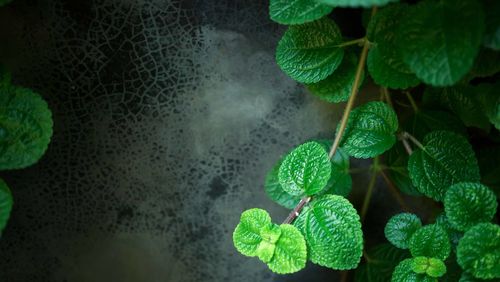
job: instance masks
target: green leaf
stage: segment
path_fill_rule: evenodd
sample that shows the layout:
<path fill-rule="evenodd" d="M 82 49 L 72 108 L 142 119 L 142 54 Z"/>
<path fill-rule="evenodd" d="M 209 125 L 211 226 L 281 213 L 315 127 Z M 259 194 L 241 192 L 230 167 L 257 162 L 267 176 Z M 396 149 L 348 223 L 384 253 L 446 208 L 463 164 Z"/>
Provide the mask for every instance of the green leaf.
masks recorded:
<path fill-rule="evenodd" d="M 307 83 L 314 83 L 323 80 L 333 73 L 340 66 L 344 53 L 344 49 L 339 46 L 342 42 L 342 36 L 338 27 L 331 19 L 323 18 L 324 19 L 301 25 L 290 26 L 278 44 L 276 52 L 276 59 L 279 66 L 285 73 L 298 82 Z"/>
<path fill-rule="evenodd" d="M 392 275 L 391 282 L 435 282 L 439 281 L 436 278 L 428 276 L 424 274 L 418 274 L 413 271 L 413 259 L 409 258 L 411 259 L 406 259 L 400 262 L 396 267 Z"/>
<path fill-rule="evenodd" d="M 419 229 L 411 236 L 409 244 L 409 248 L 411 253 L 414 257 L 421 256 L 430 257 L 440 259 L 444 261 L 449 255 L 451 250 L 451 247 L 448 236 L 445 230 L 440 226 L 436 224 L 430 224 L 432 225 L 427 225 Z"/>
<path fill-rule="evenodd" d="M 484 0 L 483 3 L 484 3 L 485 19 L 486 28 L 483 40 L 483 45 L 489 48 L 496 50 L 500 50 L 500 17 L 498 16 L 500 13 L 500 2 L 495 0 Z"/>
<path fill-rule="evenodd" d="M 456 229 L 460 231 L 465 231 L 479 223 L 488 222 L 492 220 L 497 210 L 497 203 L 495 194 L 487 187 L 479 183 L 462 182 L 452 185 L 447 192 L 444 201 L 446 215 L 451 225 Z"/>
<path fill-rule="evenodd" d="M 8 4 L 13 1 L 11 0 L 0 0 L 0 7 Z"/>
<path fill-rule="evenodd" d="M 307 260 L 307 250 L 306 243 L 303 236 L 297 228 L 292 225 L 286 224 L 280 225 L 281 235 L 276 243 L 276 246 L 273 258 L 268 264 L 269 268 L 275 273 L 282 274 L 294 273 L 304 268 Z"/>
<path fill-rule="evenodd" d="M 408 167 L 408 161 L 409 157 L 402 144 L 398 142 L 387 152 L 386 157 L 386 165 L 388 168 L 388 176 L 394 183 L 399 190 L 408 195 L 415 196 L 420 196 L 422 195 L 413 184 L 409 176 Z"/>
<path fill-rule="evenodd" d="M 481 182 L 493 189 L 497 196 L 497 198 L 500 198 L 500 162 L 497 161 L 500 160 L 500 146 L 492 147 L 481 146 L 477 152 L 477 156 L 481 174 Z"/>
<path fill-rule="evenodd" d="M 482 48 L 479 53 L 475 60 L 474 64 L 469 74 L 469 78 L 482 77 L 487 77 L 492 76 L 499 72 L 500 72 L 500 52 L 489 49 Z"/>
<path fill-rule="evenodd" d="M 413 6 L 408 11 L 408 15 L 401 19 L 398 40 L 398 44 L 405 62 L 416 75 L 420 79 L 426 83 L 436 86 L 448 86 L 456 83 L 469 71 L 479 50 L 484 30 L 484 16 L 481 5 L 475 0 L 425 0 Z"/>
<path fill-rule="evenodd" d="M 423 148 L 415 150 L 410 157 L 408 164 L 409 173 L 413 183 L 421 193 L 438 201 L 442 200 L 448 188 L 455 183 L 464 182 L 478 182 L 480 179 L 479 170 L 475 156 L 470 144 L 463 136 L 447 131 L 435 131 L 428 134 L 423 141 Z"/>
<path fill-rule="evenodd" d="M 240 222 L 233 233 L 233 241 L 234 245 L 239 252 L 246 256 L 257 256 L 258 252 L 259 245 L 262 241 L 261 232 L 262 229 L 266 228 L 268 229 L 272 227 L 272 223 L 269 214 L 265 211 L 261 209 L 253 208 L 255 209 L 249 209 L 242 213 L 240 220 Z"/>
<path fill-rule="evenodd" d="M 500 282 L 500 279 L 493 279 L 485 281 L 485 280 L 480 279 L 476 278 L 471 274 L 466 272 L 462 272 L 462 273 L 458 281 L 459 282 Z"/>
<path fill-rule="evenodd" d="M 384 232 L 387 240 L 395 246 L 402 249 L 408 249 L 411 236 L 419 229 L 422 227 L 421 221 L 416 215 L 409 213 L 401 213 L 392 217 L 388 222 L 385 227 Z"/>
<path fill-rule="evenodd" d="M 432 131 L 443 130 L 451 131 L 461 135 L 466 136 L 467 134 L 466 129 L 464 125 L 460 119 L 456 116 L 447 112 L 443 111 L 433 110 L 419 110 L 419 111 L 406 120 L 402 127 L 406 131 L 415 137 L 420 140 L 424 138 L 426 134 Z"/>
<path fill-rule="evenodd" d="M 338 7 L 365 7 L 380 6 L 385 5 L 391 2 L 397 2 L 400 0 L 317 0 L 318 2 L 327 4 Z"/>
<path fill-rule="evenodd" d="M 305 238 L 307 243 L 309 258 L 312 262 L 329 268 L 341 270 L 356 268 L 360 261 L 362 255 L 363 245 L 363 240 L 360 219 L 356 211 L 348 200 L 340 196 L 332 195 L 324 195 L 314 199 L 309 206 L 299 215 L 294 224 L 301 231 Z"/>
<path fill-rule="evenodd" d="M 52 116 L 47 104 L 39 95 L 28 89 L 10 86 L 3 88 L 0 98 L 0 170 L 24 168 L 33 164 L 39 160 L 45 152 L 52 136 Z"/>
<path fill-rule="evenodd" d="M 13 200 L 11 192 L 6 183 L 0 178 L 0 235 L 6 226 L 9 219 L 13 204 Z"/>
<path fill-rule="evenodd" d="M 500 226 L 489 223 L 481 223 L 468 230 L 460 241 L 457 250 L 457 260 L 460 266 L 466 271 L 471 273 L 474 277 L 484 279 L 500 278 Z"/>
<path fill-rule="evenodd" d="M 306 243 L 303 236 L 297 228 L 289 224 L 277 225 L 272 223 L 269 215 L 266 211 L 259 209 L 251 209 L 242 213 L 240 221 L 233 234 L 233 242 L 237 250 L 244 255 L 253 257 L 258 256 L 263 262 L 267 263 L 268 267 L 274 272 L 282 274 L 292 273 L 304 268 L 307 258 L 307 252 Z"/>
<path fill-rule="evenodd" d="M 396 34 L 401 18 L 404 18 L 407 5 L 401 4 L 386 7 L 377 13 L 370 22 L 367 33 L 368 39 L 374 44 L 370 49 L 367 60 L 368 71 L 375 82 L 379 85 L 396 89 L 404 89 L 418 85 L 420 81 L 404 62 L 398 48 L 394 48 L 397 42 Z"/>
<path fill-rule="evenodd" d="M 485 113 L 476 93 L 479 89 L 475 87 L 467 86 L 455 86 L 457 87 L 445 88 L 426 88 L 423 99 L 424 103 L 430 106 L 438 106 L 450 110 L 460 117 L 466 126 L 472 126 L 487 130 L 490 128 L 490 123 Z"/>
<path fill-rule="evenodd" d="M 329 180 L 331 172 L 331 163 L 328 154 L 322 146 L 315 142 L 309 142 L 299 146 L 286 156 L 280 167 L 278 176 L 281 185 L 284 191 L 293 196 L 308 195 L 314 195 L 323 189 Z"/>
<path fill-rule="evenodd" d="M 1 88 L 5 86 L 10 85 L 11 81 L 11 75 L 9 71 L 2 65 L 0 65 L 0 91 L 2 91 Z M 0 1 L 1 3 L 1 0 Z"/>
<path fill-rule="evenodd" d="M 437 278 L 443 276 L 446 272 L 446 266 L 443 261 L 435 258 L 429 258 L 421 256 L 419 257 L 415 257 L 412 262 L 412 269 L 415 273 L 420 274 L 425 274 L 431 277 Z"/>
<path fill-rule="evenodd" d="M 272 169 L 267 175 L 265 181 L 264 187 L 267 194 L 273 201 L 288 209 L 292 209 L 298 204 L 301 199 L 301 196 L 293 196 L 284 191 L 279 181 L 279 176 L 278 178 L 279 171 L 282 161 L 281 159 Z"/>
<path fill-rule="evenodd" d="M 445 213 L 441 213 L 436 219 L 434 223 L 442 227 L 447 233 L 449 238 L 452 245 L 452 249 L 455 250 L 457 245 L 458 245 L 459 240 L 463 237 L 463 233 L 459 231 L 454 228 L 453 227 L 449 221 L 449 220 Z"/>
<path fill-rule="evenodd" d="M 356 269 L 355 276 L 355 282 L 364 282 L 368 281 L 373 282 L 385 282 L 390 281 L 394 269 L 400 261 L 410 256 L 409 252 L 406 250 L 399 249 L 387 243 L 376 246 L 368 251 L 367 254 L 368 259 L 366 263 L 362 264 Z"/>
<path fill-rule="evenodd" d="M 345 58 L 337 69 L 329 76 L 327 78 L 316 83 L 306 85 L 309 91 L 320 99 L 332 103 L 346 102 L 350 95 L 354 81 L 357 65 L 357 56 L 351 52 L 346 52 Z M 359 86 L 362 85 L 360 81 Z M 363 79 L 364 75 L 360 78 Z"/>
<path fill-rule="evenodd" d="M 318 193 L 318 195 L 331 194 L 338 195 L 346 197 L 350 194 L 352 187 L 352 178 L 350 174 L 350 166 L 349 155 L 346 154 L 342 148 L 338 148 L 335 154 L 331 160 L 332 167 L 331 172 L 330 178 L 324 189 Z M 326 152 L 329 150 L 332 144 L 332 140 L 317 140 L 317 142 L 322 145 Z"/>
<path fill-rule="evenodd" d="M 380 102 L 370 102 L 355 109 L 351 113 L 341 144 L 344 150 L 351 156 L 358 158 L 370 158 L 381 154 L 391 148 L 394 144 L 396 140 L 395 133 L 398 128 L 398 121 L 395 113 L 387 104 Z"/>
<path fill-rule="evenodd" d="M 291 25 L 294 24 L 301 24 L 319 19 L 328 14 L 333 10 L 333 7 L 319 3 L 314 0 L 296 0 L 292 1 L 284 0 L 270 0 L 269 13 L 272 20 L 281 24 Z"/>
<path fill-rule="evenodd" d="M 498 90 L 500 87 L 500 82 L 493 84 L 481 84 L 475 87 L 475 93 L 481 105 L 482 110 L 488 119 L 496 128 L 500 130 L 500 96 Z"/>

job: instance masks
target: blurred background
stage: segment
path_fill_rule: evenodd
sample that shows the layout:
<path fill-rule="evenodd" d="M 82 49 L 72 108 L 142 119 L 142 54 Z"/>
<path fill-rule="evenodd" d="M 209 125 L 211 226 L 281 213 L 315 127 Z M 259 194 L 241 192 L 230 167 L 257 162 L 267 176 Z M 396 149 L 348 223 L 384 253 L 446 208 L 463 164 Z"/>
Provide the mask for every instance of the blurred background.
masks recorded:
<path fill-rule="evenodd" d="M 282 73 L 275 63 L 274 49 L 285 28 L 268 20 L 267 0 L 16 0 L 0 10 L 0 62 L 13 72 L 14 83 L 35 89 L 47 100 L 54 116 L 54 136 L 46 155 L 37 165 L 23 170 L 0 173 L 13 191 L 15 203 L 10 222 L 0 241 L 0 281 L 332 281 L 338 281 L 338 273 L 312 264 L 297 274 L 285 276 L 272 274 L 258 259 L 243 257 L 232 246 L 232 232 L 243 210 L 254 207 L 267 208 L 275 222 L 281 222 L 289 212 L 269 200 L 263 189 L 265 175 L 279 158 L 293 147 L 311 138 L 331 138 L 344 106 L 327 104 L 310 95 L 300 86 Z M 381 225 L 396 211 L 384 205 L 385 190 L 379 189 L 375 193 L 365 231 L 374 240 L 383 237 Z M 333 15 L 347 36 L 361 36 L 361 11 L 336 9 Z M 363 196 L 367 180 L 362 173 L 355 178 L 351 201 Z M 362 166 L 367 164 L 356 160 L 352 166 Z"/>

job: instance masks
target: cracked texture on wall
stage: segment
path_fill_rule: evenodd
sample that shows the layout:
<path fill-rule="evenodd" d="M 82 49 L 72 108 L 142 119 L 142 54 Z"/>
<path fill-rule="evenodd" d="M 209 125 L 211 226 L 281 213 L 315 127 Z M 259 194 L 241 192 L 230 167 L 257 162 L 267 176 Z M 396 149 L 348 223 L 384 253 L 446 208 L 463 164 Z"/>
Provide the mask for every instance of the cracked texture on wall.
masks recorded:
<path fill-rule="evenodd" d="M 274 47 L 282 30 L 267 19 L 267 1 L 98 0 L 94 1 L 16 1 L 0 10 L 0 58 L 12 71 L 16 83 L 34 88 L 44 96 L 53 111 L 55 124 L 53 140 L 46 155 L 39 164 L 30 169 L 1 173 L 12 188 L 15 201 L 12 219 L 0 242 L 0 281 L 284 281 L 283 276 L 274 276 L 260 261 L 240 256 L 232 245 L 232 231 L 242 211 L 252 207 L 267 208 L 277 223 L 286 216 L 286 212 L 266 198 L 263 188 L 265 174 L 285 151 L 307 139 L 332 132 L 340 111 L 313 98 L 280 71 L 274 60 Z M 310 278 L 320 275 L 315 271 Z"/>

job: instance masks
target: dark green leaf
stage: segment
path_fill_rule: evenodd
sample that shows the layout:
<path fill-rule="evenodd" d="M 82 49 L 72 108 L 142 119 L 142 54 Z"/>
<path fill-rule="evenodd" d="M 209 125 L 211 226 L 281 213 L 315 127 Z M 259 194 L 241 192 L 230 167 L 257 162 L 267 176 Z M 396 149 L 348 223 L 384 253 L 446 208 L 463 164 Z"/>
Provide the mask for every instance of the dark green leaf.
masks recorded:
<path fill-rule="evenodd" d="M 480 179 L 479 170 L 475 156 L 470 144 L 463 136 L 447 131 L 435 131 L 428 134 L 423 141 L 423 149 L 418 149 L 414 151 L 410 157 L 408 164 L 409 173 L 413 183 L 421 193 L 438 201 L 443 199 L 448 188 L 455 183 L 466 182 L 478 182 Z"/>
<path fill-rule="evenodd" d="M 0 180 L 0 234 L 4 229 L 8 222 L 13 204 L 13 200 L 12 195 L 6 183 L 1 179 Z"/>
<path fill-rule="evenodd" d="M 331 194 L 338 195 L 346 197 L 350 194 L 352 187 L 352 178 L 350 174 L 350 164 L 349 157 L 342 148 L 338 148 L 335 154 L 331 160 L 332 168 L 331 175 L 329 180 L 325 187 L 318 195 Z M 322 145 L 327 152 L 332 144 L 332 140 L 317 140 L 318 143 Z"/>
<path fill-rule="evenodd" d="M 500 91 L 499 93 L 500 83 L 498 82 L 494 84 L 481 84 L 475 87 L 474 89 L 478 99 L 482 107 L 482 110 L 488 119 L 496 128 L 500 130 Z"/>
<path fill-rule="evenodd" d="M 463 233 L 453 228 L 447 217 L 445 213 L 441 213 L 436 219 L 434 223 L 442 227 L 447 233 L 451 243 L 453 251 L 454 250 L 455 250 L 457 245 L 458 245 L 459 240 L 463 237 Z"/>
<path fill-rule="evenodd" d="M 420 140 L 424 138 L 426 134 L 432 131 L 440 130 L 444 130 L 451 131 L 464 136 L 467 134 L 466 129 L 464 125 L 460 119 L 454 115 L 444 111 L 430 110 L 419 110 L 419 111 L 406 120 L 402 127 L 406 131 Z"/>
<path fill-rule="evenodd" d="M 24 168 L 33 164 L 39 160 L 45 152 L 52 136 L 52 116 L 47 104 L 39 95 L 28 89 L 10 86 L 0 89 L 0 104 L 0 170 Z"/>
<path fill-rule="evenodd" d="M 269 10 L 270 18 L 274 21 L 283 24 L 301 24 L 319 19 L 328 14 L 333 10 L 333 7 L 323 4 L 319 3 L 314 0 L 296 0 L 292 1 L 286 0 L 270 0 L 270 5 Z"/>
<path fill-rule="evenodd" d="M 0 91 L 2 91 L 1 88 L 6 86 L 9 85 L 10 85 L 11 79 L 11 75 L 3 65 L 0 65 Z M 1 0 L 0 1 L 1 3 Z"/>
<path fill-rule="evenodd" d="M 300 25 L 290 26 L 278 44 L 276 52 L 276 59 L 278 64 L 283 71 L 296 81 L 304 83 L 314 83 L 323 80 L 333 73 L 341 63 L 344 53 L 344 49 L 339 46 L 342 42 L 342 36 L 338 27 L 331 19 L 323 18 L 323 19 Z"/>
<path fill-rule="evenodd" d="M 378 245 L 370 249 L 367 253 L 367 262 L 361 265 L 356 269 L 355 276 L 355 282 L 364 282 L 368 281 L 373 282 L 385 282 L 390 281 L 394 268 L 398 265 L 400 261 L 410 256 L 409 252 L 406 250 L 399 249 L 389 244 L 385 243 L 385 244 Z"/>
<path fill-rule="evenodd" d="M 400 0 L 317 0 L 318 2 L 328 4 L 333 6 L 342 7 L 362 7 L 381 6 L 387 4 L 391 2 L 396 2 Z"/>
<path fill-rule="evenodd" d="M 409 176 L 408 167 L 408 161 L 409 157 L 402 144 L 398 141 L 387 153 L 386 161 L 386 165 L 388 168 L 388 174 L 389 178 L 393 181 L 397 188 L 404 193 L 413 196 L 420 196 L 422 195 L 413 184 Z"/>
<path fill-rule="evenodd" d="M 500 2 L 496 0 L 483 0 L 484 7 L 485 12 L 486 28 L 483 41 L 483 45 L 489 48 L 496 50 L 500 50 Z"/>
<path fill-rule="evenodd" d="M 500 162 L 497 160 L 500 160 L 500 145 L 495 147 L 482 147 L 478 149 L 477 154 L 481 175 L 481 182 L 491 188 L 496 194 L 498 199 L 500 196 Z"/>
<path fill-rule="evenodd" d="M 469 71 L 479 50 L 482 41 L 484 30 L 484 17 L 482 6 L 475 0 L 425 0 L 411 7 L 407 15 L 401 19 L 398 41 L 404 60 L 417 77 L 426 83 L 436 86 L 448 86 L 456 83 Z"/>
<path fill-rule="evenodd" d="M 11 0 L 0 0 L 0 7 L 6 5 L 11 2 L 13 1 Z"/>
<path fill-rule="evenodd" d="M 409 242 L 411 237 L 416 231 L 422 227 L 421 221 L 416 215 L 409 213 L 401 213 L 392 217 L 388 222 L 385 227 L 384 232 L 387 240 L 395 246 L 402 249 L 407 249 L 409 246 Z"/>
<path fill-rule="evenodd" d="M 363 240 L 360 219 L 356 211 L 348 200 L 340 196 L 334 195 L 323 195 L 313 200 L 308 208 L 303 211 L 296 220 L 294 224 L 302 233 L 306 239 L 308 249 L 309 259 L 316 264 L 335 269 L 343 270 L 356 268 L 362 255 L 363 245 Z"/>
<path fill-rule="evenodd" d="M 451 249 L 450 241 L 446 232 L 440 225 L 434 224 L 430 224 L 432 225 L 427 225 L 419 229 L 411 236 L 409 244 L 409 248 L 411 253 L 414 257 L 421 256 L 436 258 L 441 260 L 445 260 L 449 256 Z"/>
<path fill-rule="evenodd" d="M 490 49 L 482 48 L 479 53 L 475 60 L 474 64 L 469 75 L 470 78 L 481 77 L 487 77 L 492 76 L 499 72 L 500 72 L 500 52 L 496 51 Z"/>
<path fill-rule="evenodd" d="M 293 196 L 284 191 L 279 181 L 278 175 L 280 166 L 281 166 L 282 160 L 280 160 L 272 169 L 267 175 L 265 181 L 264 187 L 267 194 L 272 200 L 286 208 L 293 209 L 299 202 L 301 198 L 300 196 Z"/>

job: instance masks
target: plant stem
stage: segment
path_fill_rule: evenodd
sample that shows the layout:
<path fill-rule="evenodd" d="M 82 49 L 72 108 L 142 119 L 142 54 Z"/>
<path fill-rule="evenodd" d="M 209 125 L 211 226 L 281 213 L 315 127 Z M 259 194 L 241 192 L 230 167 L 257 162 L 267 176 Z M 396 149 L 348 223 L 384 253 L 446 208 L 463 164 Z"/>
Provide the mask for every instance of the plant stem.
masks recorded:
<path fill-rule="evenodd" d="M 364 44 L 365 39 L 364 37 L 362 38 L 357 39 L 344 42 L 336 46 L 337 47 L 343 47 L 359 44 L 360 46 L 363 42 Z"/>
<path fill-rule="evenodd" d="M 340 274 L 341 277 L 340 282 L 347 282 L 348 278 L 348 275 L 349 271 L 347 270 L 343 270 L 345 271 L 341 271 Z"/>
<path fill-rule="evenodd" d="M 358 92 L 358 88 L 361 80 L 361 76 L 365 65 L 366 59 L 370 44 L 366 38 L 364 38 L 363 48 L 361 54 L 358 64 L 353 85 L 351 91 L 350 96 L 343 114 L 340 126 L 332 146 L 329 153 L 330 160 L 334 156 L 346 127 L 349 116 L 354 104 L 354 102 Z"/>
<path fill-rule="evenodd" d="M 385 87 L 381 87 L 381 90 L 383 94 L 385 99 L 390 107 L 393 108 L 393 104 L 391 99 L 390 94 L 387 88 Z"/>
<path fill-rule="evenodd" d="M 400 138 L 400 139 L 402 142 L 405 149 L 409 156 L 410 154 L 411 156 L 412 152 L 413 152 L 411 147 L 408 141 L 404 138 Z"/>
<path fill-rule="evenodd" d="M 366 194 L 364 200 L 361 212 L 361 222 L 363 222 L 366 216 L 373 192 L 374 186 L 375 186 L 378 174 L 377 172 L 378 168 L 379 158 L 378 156 L 373 159 L 373 168 L 372 173 L 369 184 L 368 185 L 368 189 Z"/>
<path fill-rule="evenodd" d="M 418 147 L 423 150 L 424 148 L 424 146 L 413 136 L 407 132 L 402 132 L 401 135 L 403 139 L 408 139 Z"/>
<path fill-rule="evenodd" d="M 384 170 L 381 170 L 379 171 L 387 185 L 391 193 L 395 198 L 398 202 L 401 207 L 404 211 L 408 212 L 411 210 L 410 209 L 393 183 L 388 177 Z"/>
<path fill-rule="evenodd" d="M 302 198 L 301 200 L 288 216 L 283 222 L 283 224 L 288 224 L 292 223 L 295 218 L 299 216 L 300 212 L 305 205 L 310 201 L 312 197 L 304 197 L 306 198 Z"/>
<path fill-rule="evenodd" d="M 411 95 L 409 91 L 404 91 L 404 92 L 406 95 L 415 113 L 419 112 L 417 111 L 419 110 L 417 105 L 415 101 Z"/>

